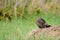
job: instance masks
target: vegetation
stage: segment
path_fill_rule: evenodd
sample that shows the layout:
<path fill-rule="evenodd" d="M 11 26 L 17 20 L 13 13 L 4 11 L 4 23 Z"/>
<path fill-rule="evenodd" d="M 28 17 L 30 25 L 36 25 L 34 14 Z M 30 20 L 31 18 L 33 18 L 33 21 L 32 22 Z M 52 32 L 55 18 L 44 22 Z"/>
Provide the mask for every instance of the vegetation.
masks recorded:
<path fill-rule="evenodd" d="M 43 36 L 39 37 L 36 39 L 32 38 L 34 37 L 28 39 L 26 36 L 28 33 L 29 32 L 32 30 L 37 29 L 38 28 L 36 24 L 35 23 L 37 17 L 39 16 L 46 20 L 48 24 L 55 25 L 60 25 L 60 4 L 59 6 L 60 2 L 59 0 L 43 0 L 45 1 L 41 0 L 15 0 L 17 1 L 13 0 L 1 0 L 3 1 L 0 0 L 0 6 L 1 4 L 0 9 L 0 40 L 59 40 L 60 38 L 58 37 L 59 38 L 54 37 L 50 37 L 46 36 L 47 37 Z M 9 18 L 9 16 L 11 18 L 11 23 Z M 6 16 L 7 14 L 8 16 Z"/>
<path fill-rule="evenodd" d="M 48 13 L 59 14 L 60 12 L 60 5 L 58 4 L 60 4 L 59 0 L 15 0 L 17 1 L 13 0 L 14 1 L 10 0 L 3 0 L 1 1 L 0 2 L 1 2 L 0 5 L 1 5 L 0 8 L 0 12 L 1 12 L 3 16 L 1 16 L 2 18 L 0 19 L 4 19 L 5 17 L 5 14 L 8 14 L 11 18 L 11 19 L 24 18 L 22 19 L 28 18 L 25 16 L 30 16 L 30 17 L 34 15 L 36 15 L 36 16 L 40 14 L 38 13 L 45 12 L 43 13 Z M 2 6 L 2 4 L 3 4 L 3 5 Z M 8 17 L 7 16 L 7 18 L 8 18 Z M 5 20 L 6 20 L 7 19 L 5 19 Z"/>

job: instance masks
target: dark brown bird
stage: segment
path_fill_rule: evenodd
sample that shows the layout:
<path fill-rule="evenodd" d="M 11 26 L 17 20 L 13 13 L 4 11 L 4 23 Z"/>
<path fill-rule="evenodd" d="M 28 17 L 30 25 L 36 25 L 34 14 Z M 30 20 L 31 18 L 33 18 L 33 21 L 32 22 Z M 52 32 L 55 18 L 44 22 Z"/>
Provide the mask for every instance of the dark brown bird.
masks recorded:
<path fill-rule="evenodd" d="M 45 20 L 39 17 L 38 16 L 36 23 L 39 28 L 47 28 L 51 26 L 52 25 L 48 25 Z"/>

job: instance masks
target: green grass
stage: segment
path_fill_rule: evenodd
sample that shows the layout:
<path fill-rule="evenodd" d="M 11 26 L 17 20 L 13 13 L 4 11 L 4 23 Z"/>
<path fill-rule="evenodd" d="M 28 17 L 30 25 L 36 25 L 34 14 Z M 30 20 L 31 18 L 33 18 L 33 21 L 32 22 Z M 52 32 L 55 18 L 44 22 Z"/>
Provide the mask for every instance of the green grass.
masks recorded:
<path fill-rule="evenodd" d="M 0 40 L 59 40 L 57 39 L 59 38 L 55 39 L 55 37 L 46 37 L 42 36 L 37 39 L 34 39 L 33 37 L 29 39 L 26 38 L 27 33 L 34 29 L 37 29 L 38 28 L 35 23 L 37 16 L 32 16 L 34 17 L 29 17 L 26 19 L 25 20 L 23 19 L 14 20 L 13 22 L 0 21 Z M 38 15 L 40 16 L 46 20 L 48 24 L 55 25 L 60 25 L 60 15 L 56 14 L 42 14 Z"/>

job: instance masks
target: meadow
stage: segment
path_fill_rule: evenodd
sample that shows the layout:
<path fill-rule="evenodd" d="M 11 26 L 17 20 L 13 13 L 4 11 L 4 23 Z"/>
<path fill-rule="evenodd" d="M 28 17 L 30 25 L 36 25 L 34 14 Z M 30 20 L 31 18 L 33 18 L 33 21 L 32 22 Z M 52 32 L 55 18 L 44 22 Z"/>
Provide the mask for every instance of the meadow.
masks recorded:
<path fill-rule="evenodd" d="M 37 38 L 31 37 L 32 38 L 27 38 L 29 37 L 28 34 L 29 32 L 35 29 L 39 29 L 38 28 L 36 24 L 36 20 L 38 16 L 42 18 L 49 24 L 54 26 L 55 25 L 59 26 L 60 24 L 60 1 L 58 0 L 1 0 L 3 1 L 0 0 L 0 40 L 60 40 L 60 37 L 54 37 L 52 36 L 48 37 L 48 35 L 43 35 Z"/>
<path fill-rule="evenodd" d="M 60 15 L 56 14 L 58 15 L 54 14 L 49 13 L 51 14 L 47 14 L 41 13 L 43 14 L 40 14 L 36 16 L 34 15 L 33 17 L 29 17 L 26 19 L 22 19 L 24 20 L 20 19 L 15 20 L 12 22 L 7 21 L 9 22 L 6 21 L 0 21 L 0 40 L 59 40 L 59 36 L 58 38 L 52 37 L 48 37 L 47 35 L 39 37 L 36 39 L 32 38 L 34 37 L 28 39 L 27 37 L 29 36 L 26 37 L 26 36 L 30 31 L 38 28 L 36 24 L 35 25 L 36 19 L 38 16 L 39 16 L 46 20 L 47 23 L 53 25 L 60 25 Z"/>

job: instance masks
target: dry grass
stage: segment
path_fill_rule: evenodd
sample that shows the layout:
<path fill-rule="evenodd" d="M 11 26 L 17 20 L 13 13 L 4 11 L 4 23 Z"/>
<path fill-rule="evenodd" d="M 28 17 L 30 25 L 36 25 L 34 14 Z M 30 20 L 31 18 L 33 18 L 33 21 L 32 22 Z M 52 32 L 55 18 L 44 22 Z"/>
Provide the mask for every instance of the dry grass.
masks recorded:
<path fill-rule="evenodd" d="M 36 37 L 35 38 L 40 36 L 43 35 L 52 36 L 56 37 L 60 36 L 60 27 L 58 26 L 54 26 L 52 27 L 41 29 L 37 29 L 32 31 L 28 33 L 29 37 L 34 36 L 32 37 Z"/>

